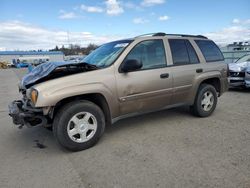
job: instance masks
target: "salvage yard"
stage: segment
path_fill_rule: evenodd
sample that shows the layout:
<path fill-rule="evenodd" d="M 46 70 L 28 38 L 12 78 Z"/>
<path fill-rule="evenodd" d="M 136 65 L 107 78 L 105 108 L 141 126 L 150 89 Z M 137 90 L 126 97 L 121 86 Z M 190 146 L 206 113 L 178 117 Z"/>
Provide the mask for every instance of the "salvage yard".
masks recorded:
<path fill-rule="evenodd" d="M 84 151 L 74 153 L 66 151 L 57 145 L 51 131 L 41 127 L 35 127 L 31 129 L 24 127 L 20 129 L 14 125 L 8 115 L 7 106 L 10 101 L 20 98 L 17 87 L 17 83 L 25 73 L 25 69 L 8 69 L 0 71 L 0 165 L 0 187 L 98 187 L 120 188 L 127 187 L 179 187 L 192 188 L 199 187 L 250 188 L 250 90 L 244 90 L 234 89 L 224 94 L 219 100 L 217 108 L 212 116 L 205 118 L 198 118 L 190 115 L 188 108 L 184 107 L 172 109 L 122 120 L 107 128 L 103 136 L 96 146 Z"/>

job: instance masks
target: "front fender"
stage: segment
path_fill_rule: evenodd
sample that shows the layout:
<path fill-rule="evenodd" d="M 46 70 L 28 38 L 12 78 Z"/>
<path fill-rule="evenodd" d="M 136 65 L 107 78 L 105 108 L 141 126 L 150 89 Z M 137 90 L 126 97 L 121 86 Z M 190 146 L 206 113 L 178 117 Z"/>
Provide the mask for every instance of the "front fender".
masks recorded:
<path fill-rule="evenodd" d="M 58 102 L 66 98 L 75 96 L 79 95 L 95 93 L 99 93 L 103 95 L 107 100 L 115 97 L 109 89 L 102 84 L 100 83 L 94 83 L 90 84 L 86 84 L 76 85 L 71 86 L 63 87 L 59 89 L 51 91 L 39 91 L 39 96 L 36 103 L 35 107 L 53 106 Z"/>
<path fill-rule="evenodd" d="M 111 111 L 116 111 L 116 107 L 119 106 L 116 91 L 116 86 L 113 67 L 111 67 L 94 71 L 80 73 L 78 74 L 67 76 L 56 79 L 46 81 L 36 85 L 34 87 L 38 92 L 38 97 L 36 102 L 35 107 L 52 107 L 56 105 L 60 101 L 67 98 L 86 94 L 90 94 L 97 93 L 103 95 L 108 103 Z"/>
<path fill-rule="evenodd" d="M 116 116 L 118 111 L 118 107 L 119 105 L 117 99 L 117 97 L 111 91 L 111 90 L 101 83 L 93 83 L 91 84 L 85 84 L 76 86 L 72 86 L 59 89 L 52 92 L 40 92 L 39 95 L 37 102 L 35 106 L 37 107 L 41 107 L 54 106 L 59 102 L 64 99 L 71 97 L 87 94 L 99 94 L 103 95 L 107 102 L 109 106 L 112 116 Z"/>

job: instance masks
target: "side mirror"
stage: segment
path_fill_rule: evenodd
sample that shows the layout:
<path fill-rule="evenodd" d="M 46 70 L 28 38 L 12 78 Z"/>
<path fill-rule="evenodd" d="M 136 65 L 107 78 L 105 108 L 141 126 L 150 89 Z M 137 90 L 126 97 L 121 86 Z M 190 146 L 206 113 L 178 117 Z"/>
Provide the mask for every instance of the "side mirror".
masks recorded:
<path fill-rule="evenodd" d="M 142 63 L 135 59 L 128 59 L 130 60 L 126 60 L 122 65 L 121 68 L 122 72 L 128 72 L 137 70 L 141 68 L 142 67 Z"/>

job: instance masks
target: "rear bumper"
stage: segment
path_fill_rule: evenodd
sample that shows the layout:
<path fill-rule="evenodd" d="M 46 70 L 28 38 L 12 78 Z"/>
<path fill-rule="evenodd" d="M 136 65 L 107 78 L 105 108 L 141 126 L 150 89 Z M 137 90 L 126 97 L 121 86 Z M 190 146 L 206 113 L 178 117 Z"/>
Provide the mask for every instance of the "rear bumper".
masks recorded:
<path fill-rule="evenodd" d="M 36 108 L 36 112 L 31 110 L 26 109 L 23 101 L 19 100 L 18 100 L 10 103 L 8 107 L 9 109 L 9 114 L 12 118 L 14 124 L 23 126 L 24 125 L 28 127 L 32 127 L 34 126 L 41 125 L 43 126 L 47 124 L 47 118 L 44 116 L 43 116 L 41 112 L 39 112 Z"/>

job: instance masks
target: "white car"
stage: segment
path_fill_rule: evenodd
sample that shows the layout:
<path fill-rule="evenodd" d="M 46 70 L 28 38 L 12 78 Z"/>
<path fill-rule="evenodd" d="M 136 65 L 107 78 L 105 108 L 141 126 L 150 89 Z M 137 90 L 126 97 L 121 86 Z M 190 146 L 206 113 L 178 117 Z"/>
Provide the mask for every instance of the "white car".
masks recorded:
<path fill-rule="evenodd" d="M 250 67 L 247 67 L 246 71 L 245 72 L 245 86 L 249 88 L 250 88 Z"/>
<path fill-rule="evenodd" d="M 236 62 L 232 63 L 229 64 L 229 80 L 230 86 L 235 87 L 250 87 L 250 54 L 249 54 L 247 55 L 246 55 L 237 60 Z"/>

